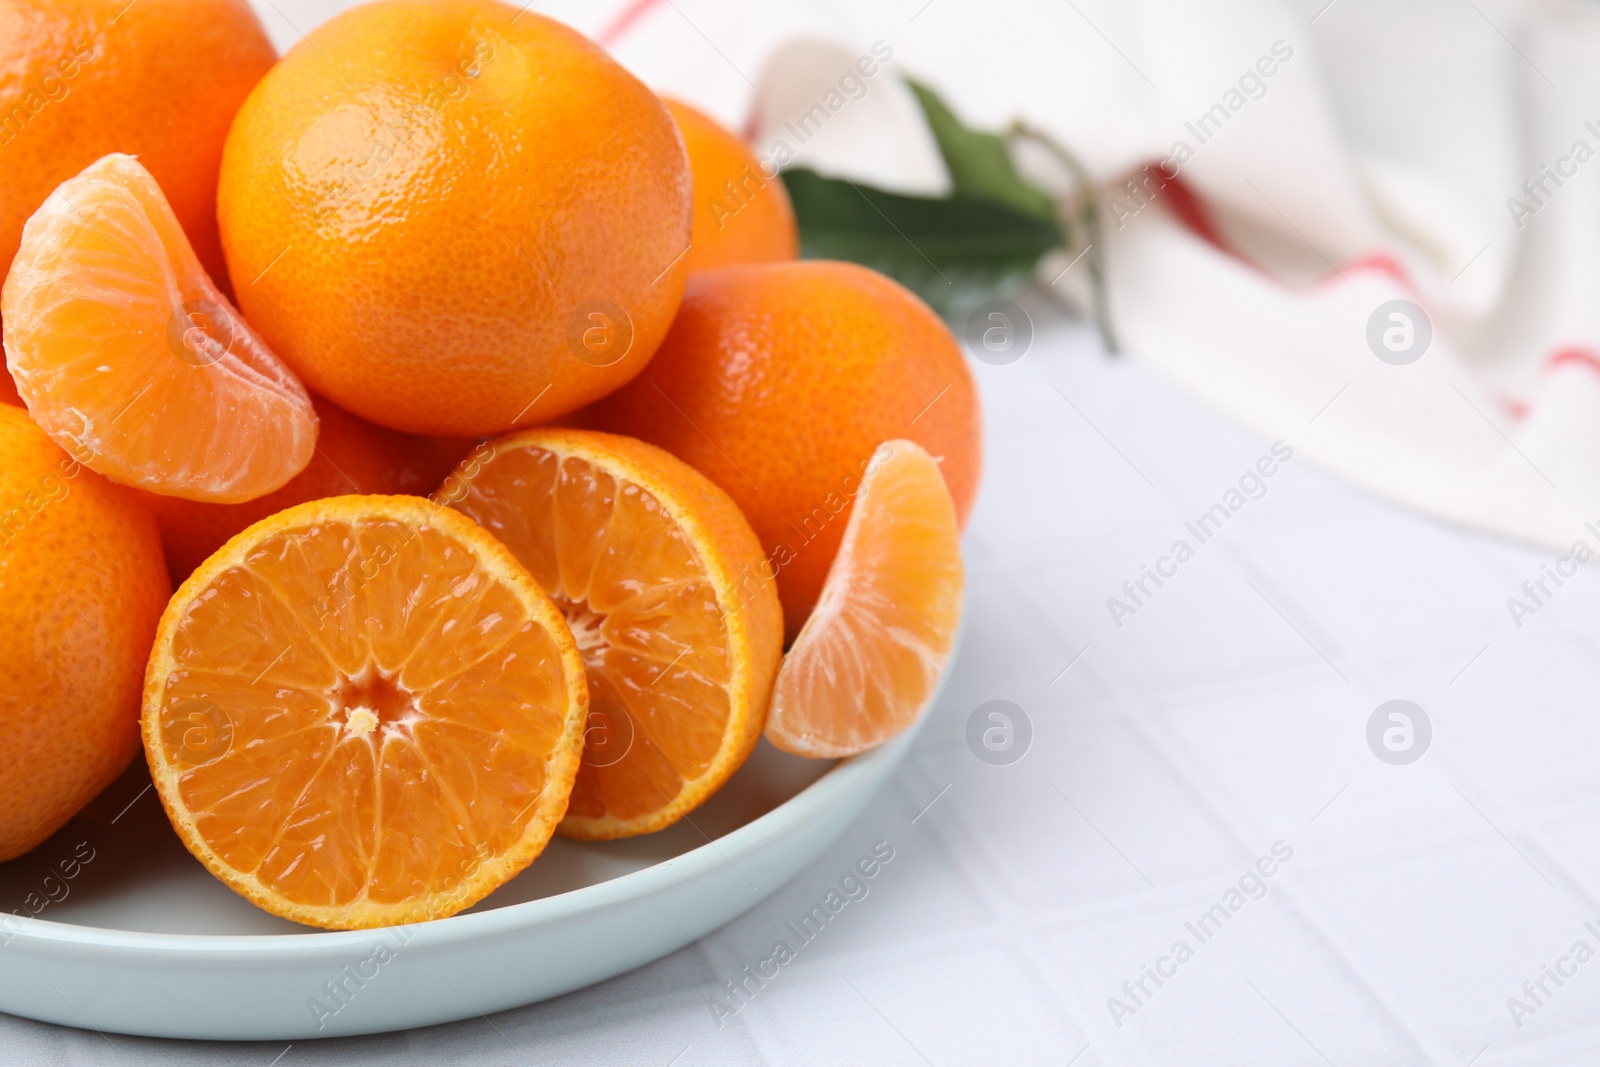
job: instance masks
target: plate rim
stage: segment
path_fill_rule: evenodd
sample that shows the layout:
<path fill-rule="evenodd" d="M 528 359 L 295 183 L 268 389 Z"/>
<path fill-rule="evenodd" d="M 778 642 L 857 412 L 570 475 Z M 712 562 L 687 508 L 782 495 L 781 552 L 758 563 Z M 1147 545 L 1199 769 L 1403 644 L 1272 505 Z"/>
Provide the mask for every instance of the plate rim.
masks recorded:
<path fill-rule="evenodd" d="M 860 780 L 871 777 L 883 764 L 893 767 L 926 718 L 927 705 L 912 724 L 897 736 L 867 751 L 840 760 L 810 784 L 775 807 L 727 833 L 670 858 L 606 880 L 548 896 L 478 912 L 415 923 L 346 931 L 324 930 L 268 934 L 193 934 L 122 930 L 35 918 L 16 917 L 9 937 L 0 937 L 0 951 L 22 941 L 39 948 L 138 953 L 150 959 L 247 957 L 255 961 L 312 959 L 324 952 L 342 953 L 388 931 L 405 928 L 413 933 L 407 944 L 464 944 L 623 904 L 693 879 L 772 840 Z"/>

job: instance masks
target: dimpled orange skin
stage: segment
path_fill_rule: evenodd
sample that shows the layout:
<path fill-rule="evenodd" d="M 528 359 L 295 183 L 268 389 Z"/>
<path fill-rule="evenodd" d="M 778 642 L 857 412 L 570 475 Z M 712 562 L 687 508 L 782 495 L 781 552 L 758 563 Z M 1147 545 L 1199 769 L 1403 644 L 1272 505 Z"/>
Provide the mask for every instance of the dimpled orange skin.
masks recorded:
<path fill-rule="evenodd" d="M 19 246 L 23 225 L 54 188 L 109 152 L 136 154 L 159 182 L 206 269 L 224 290 L 229 290 L 216 222 L 215 192 L 223 144 L 235 112 L 277 55 L 245 0 L 141 0 L 131 8 L 125 0 L 0 0 L 0 265 L 3 279 Z M 0 401 L 21 405 L 9 372 L 0 372 Z"/>
<path fill-rule="evenodd" d="M 0 405 L 0 738 L 0 861 L 13 858 L 40 844 L 122 772 L 138 749 L 142 669 L 170 591 L 155 524 L 135 491 L 114 484 L 70 459 L 18 408 Z"/>
<path fill-rule="evenodd" d="M 678 100 L 663 100 L 677 122 L 687 148 L 694 179 L 694 207 L 691 250 L 687 261 L 690 272 L 733 264 L 793 260 L 799 256 L 799 237 L 792 206 L 781 178 L 766 175 L 757 158 L 744 141 L 705 114 Z"/>
<path fill-rule="evenodd" d="M 52 0 L 0 0 L 0 263 L 3 277 L 18 247 L 23 225 L 55 187 L 109 152 L 135 154 L 160 184 L 208 273 L 226 287 L 216 219 L 215 193 L 224 140 L 237 109 L 277 55 L 246 0 Z"/>
<path fill-rule="evenodd" d="M 340 495 L 426 495 L 432 492 L 477 443 L 472 439 L 419 437 L 389 430 L 351 415 L 325 399 L 311 397 L 319 420 L 317 450 L 308 466 L 280 489 L 242 504 L 219 504 L 148 494 L 143 495 L 160 528 L 169 574 L 176 586 L 201 563 L 234 536 L 256 522 L 299 503 Z"/>
<path fill-rule="evenodd" d="M 897 282 L 855 264 L 814 261 L 724 267 L 691 276 L 677 319 L 655 358 L 640 378 L 581 414 L 582 425 L 640 437 L 681 457 L 727 492 L 746 514 L 775 567 L 790 641 L 814 607 L 841 540 L 865 466 L 880 442 L 901 437 L 918 443 L 937 459 L 963 525 L 976 493 L 981 467 L 981 413 L 976 389 L 958 343 L 935 313 Z"/>
<path fill-rule="evenodd" d="M 229 269 L 241 280 L 238 304 L 251 322 L 312 389 L 371 421 L 413 433 L 482 436 L 547 421 L 619 387 L 642 369 L 665 334 L 681 296 L 691 219 L 691 177 L 683 144 L 665 107 L 651 91 L 580 34 L 528 10 L 484 0 L 383 0 L 334 16 L 288 52 L 243 105 L 226 145 L 217 202 Z"/>

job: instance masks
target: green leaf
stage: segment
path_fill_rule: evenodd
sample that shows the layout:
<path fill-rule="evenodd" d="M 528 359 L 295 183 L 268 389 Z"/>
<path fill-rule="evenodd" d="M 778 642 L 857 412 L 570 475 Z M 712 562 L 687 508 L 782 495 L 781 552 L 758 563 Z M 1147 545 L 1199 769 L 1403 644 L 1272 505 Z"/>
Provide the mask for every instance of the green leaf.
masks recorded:
<path fill-rule="evenodd" d="M 1003 139 L 997 135 L 975 131 L 963 125 L 950 108 L 930 89 L 914 81 L 908 81 L 928 122 L 951 178 L 955 195 L 993 201 L 1039 218 L 1054 219 L 1053 205 L 1048 195 L 1022 178 L 1015 169 Z"/>
<path fill-rule="evenodd" d="M 1041 256 L 1068 243 L 1049 196 L 1018 175 L 1001 136 L 968 129 L 933 91 L 912 81 L 912 87 L 952 179 L 953 195 L 943 198 L 906 196 L 797 168 L 783 174 L 795 207 L 805 257 L 852 260 L 886 273 L 911 288 L 949 320 L 958 321 L 983 301 L 1011 295 L 1028 284 Z"/>
<path fill-rule="evenodd" d="M 782 173 L 799 222 L 803 257 L 847 260 L 869 266 L 903 282 L 949 320 L 958 321 L 983 301 L 1008 296 L 1028 284 L 1040 256 L 1064 243 L 1063 231 L 1053 217 L 1037 215 L 993 199 L 962 195 L 939 199 L 896 194 L 843 179 L 827 178 L 805 168 Z"/>

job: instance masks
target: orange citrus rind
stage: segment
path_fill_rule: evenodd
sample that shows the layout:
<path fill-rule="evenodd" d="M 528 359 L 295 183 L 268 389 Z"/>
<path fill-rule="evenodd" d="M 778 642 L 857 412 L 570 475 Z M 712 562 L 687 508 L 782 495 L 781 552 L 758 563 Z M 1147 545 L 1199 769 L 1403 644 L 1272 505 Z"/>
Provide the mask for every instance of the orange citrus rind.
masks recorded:
<path fill-rule="evenodd" d="M 625 436 L 547 426 L 491 441 L 447 479 L 441 494 L 500 538 L 561 607 L 583 652 L 592 698 L 584 759 L 560 835 L 587 840 L 614 839 L 663 829 L 700 805 L 744 762 L 759 739 L 781 651 L 782 615 L 774 581 L 754 532 L 728 496 L 688 465 L 658 448 Z"/>
<path fill-rule="evenodd" d="M 346 496 L 300 504 L 245 529 L 197 569 L 176 592 L 157 630 L 143 695 L 142 736 L 155 788 L 180 839 L 215 876 L 263 909 L 296 922 L 333 929 L 360 929 L 446 917 L 478 901 L 526 867 L 542 851 L 564 813 L 581 753 L 587 698 L 582 661 L 559 612 L 513 555 L 467 517 L 418 497 Z"/>

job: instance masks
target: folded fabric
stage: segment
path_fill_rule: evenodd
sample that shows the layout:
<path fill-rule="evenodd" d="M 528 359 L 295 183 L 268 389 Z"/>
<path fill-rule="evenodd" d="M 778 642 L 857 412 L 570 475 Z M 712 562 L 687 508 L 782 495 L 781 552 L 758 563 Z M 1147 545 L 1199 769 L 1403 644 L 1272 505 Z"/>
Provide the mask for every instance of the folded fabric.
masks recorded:
<path fill-rule="evenodd" d="M 589 18 L 614 54 L 660 91 L 687 99 L 750 135 L 761 158 L 912 192 L 938 194 L 949 182 L 902 74 L 934 86 L 970 125 L 1001 130 L 1020 117 L 1080 155 L 1099 185 L 1113 324 L 1125 350 L 1263 436 L 1371 491 L 1440 517 L 1565 551 L 1580 539 L 1599 549 L 1600 463 L 1600 65 L 1600 7 L 1577 0 L 1446 2 L 1442 0 L 1064 0 L 918 0 L 867 6 L 836 0 L 635 0 Z M 1042 267 L 1040 284 L 1063 293 L 1082 287 L 1065 259 Z"/>

